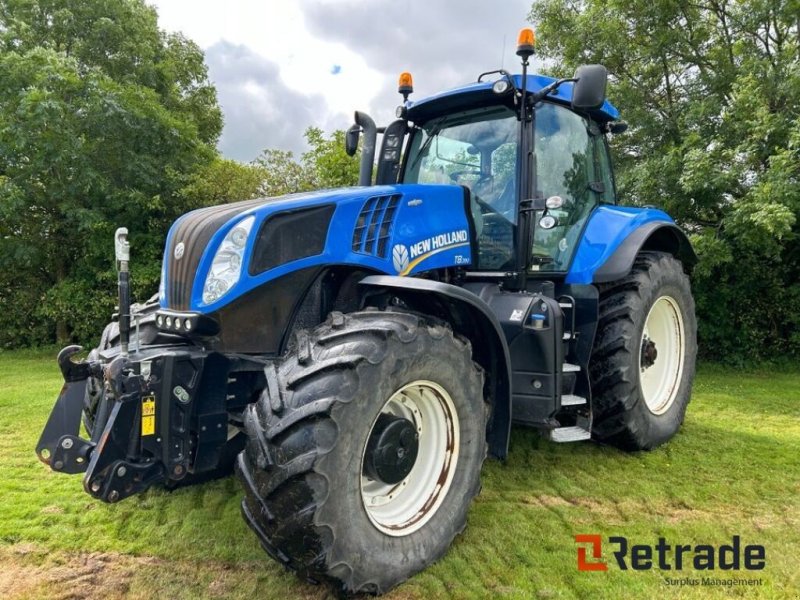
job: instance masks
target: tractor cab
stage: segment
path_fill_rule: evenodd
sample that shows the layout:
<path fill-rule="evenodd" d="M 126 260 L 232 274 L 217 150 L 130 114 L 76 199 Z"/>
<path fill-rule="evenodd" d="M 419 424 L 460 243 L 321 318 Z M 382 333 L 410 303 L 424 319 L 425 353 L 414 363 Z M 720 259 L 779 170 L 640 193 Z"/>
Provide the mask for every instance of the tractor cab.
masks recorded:
<path fill-rule="evenodd" d="M 496 98 L 496 104 L 433 116 L 412 128 L 400 181 L 404 183 L 446 183 L 468 187 L 478 243 L 477 271 L 513 271 L 524 268 L 529 273 L 565 273 L 575 252 L 581 231 L 593 209 L 602 203 L 614 205 L 616 198 L 605 134 L 607 120 L 600 121 L 553 101 L 543 100 L 533 107 L 532 118 L 522 132 L 510 93 Z M 533 209 L 533 235 L 525 256 L 517 256 L 515 241 L 518 229 L 520 206 L 524 212 Z M 524 169 L 532 170 L 526 178 L 535 182 L 534 194 L 530 199 L 521 195 Z M 521 156 L 522 136 L 530 136 L 529 143 L 533 148 L 533 160 L 527 161 Z M 555 81 L 531 77 L 530 91 L 535 92 Z M 445 110 L 448 101 L 439 100 Z"/>
<path fill-rule="evenodd" d="M 348 152 L 354 154 L 359 133 L 384 132 L 383 144 L 378 156 L 376 184 L 444 184 L 460 186 L 467 192 L 477 251 L 471 266 L 472 275 L 505 280 L 505 285 L 522 289 L 530 276 L 565 276 L 575 255 L 581 235 L 595 207 L 617 203 L 606 132 L 624 130 L 624 124 L 616 122 L 619 112 L 605 99 L 606 71 L 601 65 L 583 66 L 572 80 L 527 74 L 525 56 L 522 75 L 511 75 L 503 70 L 481 74 L 478 81 L 416 102 L 406 101 L 397 109 L 399 119 L 381 130 L 363 124 L 371 119 L 362 113 L 356 113 L 356 123 L 348 133 Z M 401 74 L 399 90 L 406 99 L 413 90 L 409 73 Z M 362 161 L 372 161 L 371 150 L 362 152 Z M 365 148 L 374 148 L 374 142 L 366 141 Z"/>

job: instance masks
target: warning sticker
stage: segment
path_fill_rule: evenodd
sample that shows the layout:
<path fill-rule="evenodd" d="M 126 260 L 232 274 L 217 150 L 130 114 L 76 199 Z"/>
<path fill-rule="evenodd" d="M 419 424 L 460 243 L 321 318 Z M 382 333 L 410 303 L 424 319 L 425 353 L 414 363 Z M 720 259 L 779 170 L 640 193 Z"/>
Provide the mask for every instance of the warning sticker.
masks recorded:
<path fill-rule="evenodd" d="M 142 436 L 155 435 L 155 406 L 156 404 L 154 395 L 150 395 L 142 398 L 142 410 L 141 433 Z"/>

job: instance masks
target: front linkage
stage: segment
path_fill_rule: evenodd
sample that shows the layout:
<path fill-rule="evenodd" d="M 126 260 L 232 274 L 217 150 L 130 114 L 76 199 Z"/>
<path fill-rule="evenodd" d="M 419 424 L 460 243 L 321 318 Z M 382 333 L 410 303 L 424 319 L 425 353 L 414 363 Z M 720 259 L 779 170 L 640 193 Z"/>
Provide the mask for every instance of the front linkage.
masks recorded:
<path fill-rule="evenodd" d="M 58 358 L 65 382 L 36 448 L 38 457 L 54 470 L 63 473 L 85 473 L 84 488 L 91 495 L 103 501 L 114 502 L 147 489 L 154 483 L 180 481 L 191 471 L 201 470 L 204 465 L 216 466 L 219 450 L 226 443 L 228 416 L 224 404 L 224 382 L 216 411 L 210 406 L 211 394 L 204 398 L 203 414 L 198 414 L 194 406 L 199 400 L 198 389 L 203 369 L 207 357 L 197 350 L 166 350 L 162 348 L 145 349 L 139 352 L 136 360 L 119 355 L 105 363 L 101 360 L 73 362 L 72 357 L 81 350 L 81 346 L 69 346 L 61 351 Z M 89 440 L 79 437 L 79 429 L 88 382 L 92 376 L 102 382 L 103 394 L 95 416 L 94 426 Z M 193 441 L 194 418 L 204 434 L 199 445 Z"/>
<path fill-rule="evenodd" d="M 93 497 L 108 502 L 115 502 L 144 490 L 156 483 L 175 485 L 189 477 L 213 471 L 219 467 L 230 437 L 235 437 L 239 430 L 229 426 L 229 409 L 249 395 L 249 385 L 245 385 L 252 377 L 236 377 L 247 372 L 255 376 L 264 366 L 246 357 L 228 357 L 207 351 L 182 339 L 162 340 L 141 347 L 137 336 L 135 352 L 129 354 L 130 305 L 127 271 L 128 250 L 125 229 L 120 229 L 115 237 L 120 279 L 119 344 L 92 352 L 83 362 L 72 360 L 83 348 L 73 345 L 62 349 L 57 359 L 65 381 L 36 447 L 37 456 L 55 471 L 69 474 L 84 473 L 84 489 Z M 79 437 L 81 419 L 87 409 L 86 400 L 93 390 L 99 397 L 88 427 L 90 440 Z"/>

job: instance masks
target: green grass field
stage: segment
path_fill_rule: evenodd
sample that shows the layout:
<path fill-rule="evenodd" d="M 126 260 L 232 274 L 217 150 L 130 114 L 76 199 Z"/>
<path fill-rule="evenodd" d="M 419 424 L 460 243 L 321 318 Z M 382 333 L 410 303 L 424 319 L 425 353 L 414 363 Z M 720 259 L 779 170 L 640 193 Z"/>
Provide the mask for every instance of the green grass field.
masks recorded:
<path fill-rule="evenodd" d="M 483 473 L 483 490 L 470 511 L 468 527 L 443 560 L 387 595 L 391 598 L 715 598 L 728 597 L 799 598 L 800 589 L 800 371 L 748 371 L 701 367 L 684 429 L 669 445 L 653 452 L 633 455 L 592 444 L 555 445 L 541 440 L 533 430 L 515 429 L 508 462 L 488 461 Z M 61 383 L 53 352 L 0 353 L 0 598 L 320 598 L 328 596 L 327 588 L 305 585 L 265 556 L 239 515 L 240 487 L 233 477 L 171 493 L 156 489 L 113 506 L 95 502 L 81 490 L 81 477 L 55 474 L 37 461 L 33 448 Z M 624 535 L 633 543 L 655 543 L 661 535 L 674 544 L 725 543 L 738 534 L 744 543 L 765 544 L 767 565 L 763 572 L 712 572 L 715 577 L 762 578 L 760 587 L 669 586 L 664 577 L 699 577 L 702 571 L 621 571 L 613 564 L 607 572 L 578 572 L 574 534 Z"/>

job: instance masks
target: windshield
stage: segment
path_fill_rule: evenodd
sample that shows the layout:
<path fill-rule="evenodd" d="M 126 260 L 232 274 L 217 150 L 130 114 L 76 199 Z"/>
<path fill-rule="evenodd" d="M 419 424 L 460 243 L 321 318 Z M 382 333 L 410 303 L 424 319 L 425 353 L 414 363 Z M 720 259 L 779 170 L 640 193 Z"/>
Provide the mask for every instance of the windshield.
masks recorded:
<path fill-rule="evenodd" d="M 519 124 L 513 111 L 505 107 L 496 106 L 457 113 L 429 121 L 415 133 L 409 151 L 409 156 L 403 179 L 403 183 L 433 183 L 463 185 L 470 189 L 471 208 L 478 237 L 479 256 L 476 268 L 494 270 L 509 268 L 513 264 L 514 242 L 514 230 L 516 222 L 516 197 Z"/>

